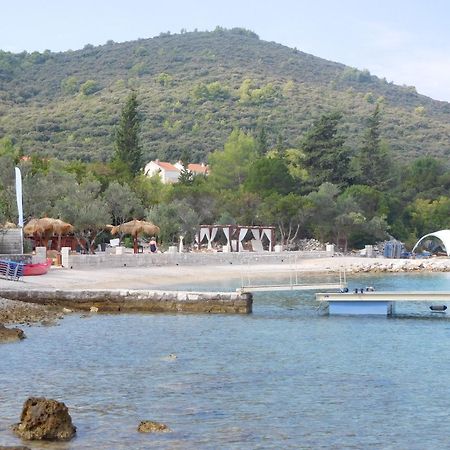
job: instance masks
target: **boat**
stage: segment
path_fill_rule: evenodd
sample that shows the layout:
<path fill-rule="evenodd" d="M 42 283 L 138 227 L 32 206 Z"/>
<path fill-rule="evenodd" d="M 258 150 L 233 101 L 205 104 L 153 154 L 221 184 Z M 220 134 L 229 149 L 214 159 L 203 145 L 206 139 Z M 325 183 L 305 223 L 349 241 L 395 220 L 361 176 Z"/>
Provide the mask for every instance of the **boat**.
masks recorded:
<path fill-rule="evenodd" d="M 52 264 L 52 260 L 51 258 L 47 258 L 45 263 L 24 264 L 23 272 L 23 276 L 29 276 L 42 275 L 47 273 L 49 269 Z"/>

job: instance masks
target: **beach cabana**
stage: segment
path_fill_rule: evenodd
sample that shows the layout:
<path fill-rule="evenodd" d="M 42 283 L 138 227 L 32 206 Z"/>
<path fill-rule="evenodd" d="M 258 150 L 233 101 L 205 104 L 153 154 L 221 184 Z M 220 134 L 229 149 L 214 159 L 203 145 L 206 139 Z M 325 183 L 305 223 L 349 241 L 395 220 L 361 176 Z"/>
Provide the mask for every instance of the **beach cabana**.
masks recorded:
<path fill-rule="evenodd" d="M 243 250 L 242 243 L 246 237 L 252 238 L 252 246 L 254 251 L 262 251 L 262 240 L 265 236 L 269 243 L 269 251 L 273 251 L 275 243 L 275 227 L 269 226 L 253 226 L 231 225 L 201 225 L 196 235 L 195 240 L 200 248 L 201 244 L 206 238 L 208 249 L 212 249 L 212 243 L 217 237 L 219 232 L 223 233 L 226 240 L 226 249 L 231 252 L 238 252 Z"/>

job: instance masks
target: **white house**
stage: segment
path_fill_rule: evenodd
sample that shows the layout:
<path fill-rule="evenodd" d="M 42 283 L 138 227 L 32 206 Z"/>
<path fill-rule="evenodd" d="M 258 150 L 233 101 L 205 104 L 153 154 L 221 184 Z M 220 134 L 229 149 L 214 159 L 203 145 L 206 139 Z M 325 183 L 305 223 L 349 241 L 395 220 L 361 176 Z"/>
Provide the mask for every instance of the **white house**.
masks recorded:
<path fill-rule="evenodd" d="M 209 170 L 209 167 L 203 163 L 199 164 L 193 163 L 190 164 L 189 163 L 187 169 L 195 175 L 207 175 Z M 173 165 L 178 168 L 181 171 L 184 167 L 181 161 L 179 161 Z"/>
<path fill-rule="evenodd" d="M 166 162 L 162 162 L 158 160 L 149 162 L 144 169 L 144 175 L 151 177 L 157 174 L 160 176 L 161 180 L 164 184 L 175 183 L 177 182 L 180 175 L 180 169 L 174 165 L 170 163 Z"/>
<path fill-rule="evenodd" d="M 144 175 L 151 177 L 157 174 L 160 176 L 161 180 L 164 184 L 174 183 L 178 182 L 180 174 L 184 167 L 180 161 L 174 164 L 166 162 L 162 162 L 158 160 L 149 162 L 144 169 Z M 203 163 L 201 164 L 188 164 L 188 170 L 190 171 L 195 175 L 208 175 L 209 167 Z"/>

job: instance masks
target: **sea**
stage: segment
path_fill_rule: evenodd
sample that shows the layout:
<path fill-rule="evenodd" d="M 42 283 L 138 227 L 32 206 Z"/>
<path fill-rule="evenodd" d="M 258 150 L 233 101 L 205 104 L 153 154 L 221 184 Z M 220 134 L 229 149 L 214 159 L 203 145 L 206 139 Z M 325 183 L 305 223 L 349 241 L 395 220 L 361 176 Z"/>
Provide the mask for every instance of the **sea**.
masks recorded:
<path fill-rule="evenodd" d="M 447 425 L 450 407 L 450 314 L 431 312 L 427 303 L 401 303 L 393 317 L 361 316 L 329 316 L 326 308 L 315 301 L 314 292 L 291 291 L 255 293 L 252 315 L 160 314 L 115 314 L 67 315 L 56 327 L 33 326 L 24 328 L 27 338 L 23 342 L 0 345 L 0 445 L 26 445 L 32 449 L 369 449 L 433 450 L 450 448 L 450 440 Z M 10 425 L 19 421 L 23 403 L 30 396 L 42 396 L 62 401 L 67 405 L 77 430 L 76 437 L 69 442 L 22 442 L 11 433 Z M 377 290 L 427 290 L 450 291 L 450 273 L 406 274 L 352 275 L 348 280 L 350 289 L 372 286 Z M 170 428 L 170 433 L 138 434 L 137 426 L 142 419 L 162 422 Z M 179 285 L 182 289 L 233 290 L 241 283 L 235 279 L 220 283 Z M 304 275 L 304 282 L 314 282 L 313 277 Z M 330 276 L 322 276 L 318 281 L 331 281 Z"/>

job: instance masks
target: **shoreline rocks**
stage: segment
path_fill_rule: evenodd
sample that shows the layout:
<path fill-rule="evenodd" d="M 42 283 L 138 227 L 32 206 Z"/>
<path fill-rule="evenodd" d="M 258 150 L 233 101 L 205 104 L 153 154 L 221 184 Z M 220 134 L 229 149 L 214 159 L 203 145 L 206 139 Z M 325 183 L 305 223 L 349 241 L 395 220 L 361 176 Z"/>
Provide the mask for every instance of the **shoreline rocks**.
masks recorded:
<path fill-rule="evenodd" d="M 11 427 L 13 432 L 22 439 L 29 440 L 47 440 L 66 441 L 72 439 L 76 432 L 76 427 L 72 424 L 72 420 L 67 407 L 64 403 L 51 399 L 32 397 L 25 401 L 20 419 L 20 423 L 16 424 Z"/>
<path fill-rule="evenodd" d="M 50 322 L 54 322 L 58 319 L 62 318 L 63 314 L 60 312 L 60 308 L 58 309 L 47 306 L 13 300 L 0 297 L 0 324 L 25 324 L 29 325 L 33 323 L 43 322 L 45 323 Z"/>
<path fill-rule="evenodd" d="M 171 431 L 168 426 L 162 423 L 146 420 L 140 422 L 138 426 L 137 431 L 141 433 L 167 432 Z"/>
<path fill-rule="evenodd" d="M 380 261 L 363 261 L 345 266 L 345 270 L 349 273 L 392 273 L 415 272 L 450 272 L 450 259 L 407 260 L 397 259 L 380 259 Z"/>
<path fill-rule="evenodd" d="M 15 341 L 24 339 L 26 337 L 24 331 L 18 328 L 8 328 L 6 327 L 2 324 L 0 324 L 0 344 L 2 343 L 13 342 Z"/>

